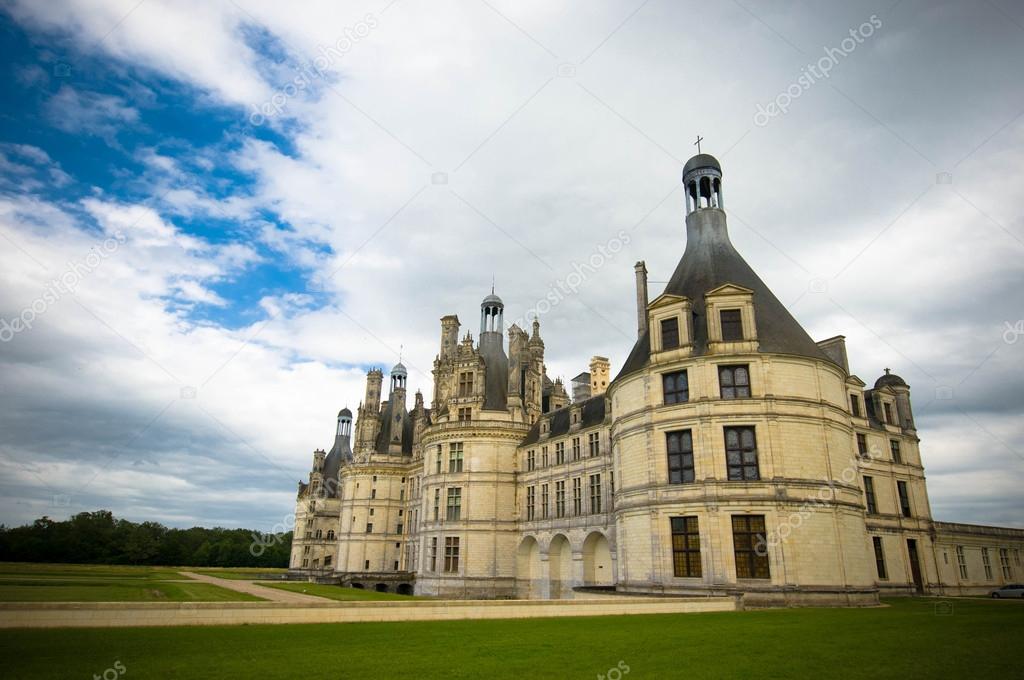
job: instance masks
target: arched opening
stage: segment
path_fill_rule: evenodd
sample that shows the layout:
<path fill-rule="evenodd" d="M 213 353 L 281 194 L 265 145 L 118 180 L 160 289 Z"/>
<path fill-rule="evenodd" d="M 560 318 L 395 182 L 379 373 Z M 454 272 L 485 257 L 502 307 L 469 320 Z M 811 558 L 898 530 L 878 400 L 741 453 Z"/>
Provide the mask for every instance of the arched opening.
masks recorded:
<path fill-rule="evenodd" d="M 540 596 L 539 581 L 541 573 L 540 546 L 534 537 L 528 535 L 520 544 L 517 550 L 516 588 L 518 597 L 524 599 Z"/>
<path fill-rule="evenodd" d="M 375 587 L 376 592 L 388 592 L 388 585 L 384 583 L 378 583 Z"/>
<path fill-rule="evenodd" d="M 551 541 L 548 552 L 549 558 L 550 599 L 559 599 L 572 590 L 572 574 L 571 570 L 572 562 L 571 547 L 567 538 L 563 534 L 558 534 Z"/>
<path fill-rule="evenodd" d="M 360 589 L 364 589 L 364 585 L 361 583 L 352 583 L 351 586 L 353 588 Z"/>
<path fill-rule="evenodd" d="M 397 593 L 401 595 L 413 595 L 413 588 L 411 584 L 403 583 L 398 585 L 397 589 Z"/>
<path fill-rule="evenodd" d="M 583 546 L 584 585 L 593 585 L 602 586 L 613 585 L 615 581 L 612 564 L 610 545 L 607 538 L 599 532 L 592 532 L 585 540 Z"/>

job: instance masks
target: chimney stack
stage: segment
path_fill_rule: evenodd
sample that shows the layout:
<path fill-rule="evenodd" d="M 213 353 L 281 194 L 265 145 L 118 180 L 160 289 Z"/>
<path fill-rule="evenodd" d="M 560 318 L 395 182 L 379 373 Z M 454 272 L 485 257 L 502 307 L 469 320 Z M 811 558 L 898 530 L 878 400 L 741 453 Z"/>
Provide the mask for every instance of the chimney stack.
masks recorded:
<path fill-rule="evenodd" d="M 638 336 L 642 336 L 647 330 L 647 305 L 648 301 L 647 280 L 647 273 L 646 266 L 644 261 L 640 261 L 635 264 L 637 304 L 638 324 Z"/>

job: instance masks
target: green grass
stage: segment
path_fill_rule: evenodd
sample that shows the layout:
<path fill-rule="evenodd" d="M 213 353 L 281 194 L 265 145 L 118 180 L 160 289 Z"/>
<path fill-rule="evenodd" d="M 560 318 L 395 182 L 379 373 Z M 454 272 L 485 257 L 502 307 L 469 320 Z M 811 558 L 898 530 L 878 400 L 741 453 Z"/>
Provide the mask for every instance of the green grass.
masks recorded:
<path fill-rule="evenodd" d="M 257 577 L 264 575 L 277 575 L 282 576 L 287 573 L 287 569 L 281 568 L 184 568 L 185 570 L 204 575 L 233 580 L 258 580 Z"/>
<path fill-rule="evenodd" d="M 13 578 L 21 578 L 25 577 L 66 579 L 76 577 L 92 579 L 106 578 L 121 579 L 181 580 L 188 579 L 175 568 L 125 565 L 84 565 L 68 564 L 0 562 L 0 582 Z"/>
<path fill-rule="evenodd" d="M 152 601 L 254 601 L 264 599 L 212 585 L 193 581 L 170 568 L 155 567 L 2 563 L 0 567 L 0 602 L 129 602 Z"/>
<path fill-rule="evenodd" d="M 86 582 L 70 582 L 55 584 L 39 582 L 14 585 L 0 584 L 0 602 L 129 602 L 152 601 L 182 602 L 187 601 L 258 601 L 262 598 L 203 583 L 168 583 L 154 582 L 138 583 L 113 581 L 92 583 Z"/>
<path fill-rule="evenodd" d="M 342 601 L 402 600 L 423 600 L 432 598 L 401 595 L 390 593 L 381 593 L 373 590 L 361 589 L 331 585 L 304 583 L 300 582 L 272 583 L 259 583 L 269 587 Z"/>
<path fill-rule="evenodd" d="M 854 678 L 1020 678 L 1019 645 L 1024 636 L 1024 603 L 957 600 L 950 616 L 931 599 L 890 600 L 891 607 L 866 609 L 809 609 L 673 615 L 545 619 L 216 627 L 7 630 L 0 636 L 0 663 L 5 679 L 91 677 L 121 661 L 130 677 L 151 679 L 232 678 L 290 679 L 415 677 L 420 678 L 593 678 L 622 663 L 630 669 L 624 680 L 647 678 Z"/>

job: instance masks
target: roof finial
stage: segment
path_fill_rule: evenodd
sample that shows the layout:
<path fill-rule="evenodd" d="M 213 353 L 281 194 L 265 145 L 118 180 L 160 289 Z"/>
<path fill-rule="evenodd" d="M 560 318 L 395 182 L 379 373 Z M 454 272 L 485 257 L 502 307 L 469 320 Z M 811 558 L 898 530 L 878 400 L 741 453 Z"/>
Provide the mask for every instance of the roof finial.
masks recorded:
<path fill-rule="evenodd" d="M 492 286 L 491 293 L 493 296 L 495 289 L 495 277 L 493 273 L 492 274 Z"/>
<path fill-rule="evenodd" d="M 400 344 L 399 361 L 399 363 L 401 363 L 403 351 L 404 351 L 404 344 Z"/>
<path fill-rule="evenodd" d="M 701 141 L 703 141 L 703 137 L 701 137 L 698 133 L 696 140 L 694 144 L 697 146 L 698 150 L 698 154 L 702 153 L 701 152 L 700 145 Z"/>
<path fill-rule="evenodd" d="M 889 375 L 890 373 L 890 368 L 885 368 L 884 370 L 886 375 Z"/>

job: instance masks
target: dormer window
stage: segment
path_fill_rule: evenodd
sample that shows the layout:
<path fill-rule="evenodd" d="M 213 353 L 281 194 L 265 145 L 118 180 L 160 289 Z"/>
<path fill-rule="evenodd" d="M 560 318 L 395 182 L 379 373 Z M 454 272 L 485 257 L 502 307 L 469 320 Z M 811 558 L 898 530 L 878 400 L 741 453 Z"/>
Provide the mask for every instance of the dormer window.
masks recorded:
<path fill-rule="evenodd" d="M 720 311 L 720 316 L 722 336 L 722 341 L 742 341 L 744 337 L 741 310 L 737 309 L 726 309 Z"/>
<path fill-rule="evenodd" d="M 676 349 L 679 345 L 679 326 L 678 317 L 672 317 L 670 318 L 662 319 L 660 323 L 661 327 L 661 344 L 662 350 Z"/>

